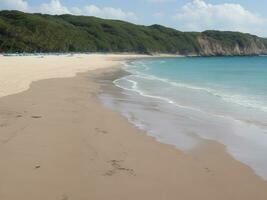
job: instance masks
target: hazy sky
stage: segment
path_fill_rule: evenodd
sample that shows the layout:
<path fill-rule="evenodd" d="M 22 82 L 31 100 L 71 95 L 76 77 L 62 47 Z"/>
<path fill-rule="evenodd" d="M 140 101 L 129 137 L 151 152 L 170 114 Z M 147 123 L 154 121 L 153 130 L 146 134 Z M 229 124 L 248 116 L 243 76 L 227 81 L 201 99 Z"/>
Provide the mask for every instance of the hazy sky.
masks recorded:
<path fill-rule="evenodd" d="M 95 16 L 105 18 L 126 20 L 134 23 L 147 25 L 156 24 L 160 24 L 168 26 L 184 31 L 201 31 L 209 29 L 224 30 L 229 30 L 247 32 L 267 37 L 267 0 L 130 0 L 57 0 L 0 0 L 0 9 L 15 9 L 28 12 L 37 12 L 53 14 L 62 14 L 67 13 L 79 15 L 84 15 Z"/>

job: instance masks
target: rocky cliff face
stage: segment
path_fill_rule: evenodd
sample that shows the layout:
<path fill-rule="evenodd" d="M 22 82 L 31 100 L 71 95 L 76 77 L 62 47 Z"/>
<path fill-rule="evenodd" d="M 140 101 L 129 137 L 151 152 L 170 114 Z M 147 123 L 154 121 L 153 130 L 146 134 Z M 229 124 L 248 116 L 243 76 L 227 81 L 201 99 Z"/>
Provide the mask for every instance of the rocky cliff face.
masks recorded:
<path fill-rule="evenodd" d="M 230 45 L 225 45 L 222 41 L 211 38 L 204 36 L 202 36 L 197 38 L 200 46 L 200 50 L 199 54 L 203 56 L 231 56 L 252 55 L 258 55 L 267 54 L 267 47 L 261 39 L 256 38 L 252 38 L 244 44 L 241 44 L 237 42 Z"/>

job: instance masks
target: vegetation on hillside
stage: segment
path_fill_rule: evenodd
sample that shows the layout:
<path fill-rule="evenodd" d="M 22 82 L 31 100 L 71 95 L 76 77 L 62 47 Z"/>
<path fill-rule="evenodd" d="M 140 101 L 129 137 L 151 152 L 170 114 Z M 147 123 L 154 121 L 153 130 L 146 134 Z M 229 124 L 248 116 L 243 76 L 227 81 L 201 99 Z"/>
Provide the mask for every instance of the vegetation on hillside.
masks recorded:
<path fill-rule="evenodd" d="M 85 16 L 61 15 L 30 14 L 17 11 L 0 11 L 0 52 L 126 52 L 149 53 L 171 53 L 188 55 L 189 54 L 199 55 L 204 54 L 199 39 L 202 38 L 211 42 L 215 42 L 224 48 L 230 50 L 238 45 L 239 49 L 245 49 L 253 47 L 266 52 L 267 46 L 267 39 L 260 38 L 252 35 L 234 32 L 205 31 L 201 33 L 193 32 L 181 32 L 174 29 L 164 27 L 159 25 L 145 26 L 137 25 L 122 21 L 116 20 L 109 20 Z"/>

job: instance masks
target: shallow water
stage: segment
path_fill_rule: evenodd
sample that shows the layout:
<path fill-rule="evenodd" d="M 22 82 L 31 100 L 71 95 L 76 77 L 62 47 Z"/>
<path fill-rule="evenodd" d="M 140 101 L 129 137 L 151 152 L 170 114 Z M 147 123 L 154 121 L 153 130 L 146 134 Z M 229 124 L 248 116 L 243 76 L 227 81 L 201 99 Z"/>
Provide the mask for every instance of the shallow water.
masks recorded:
<path fill-rule="evenodd" d="M 121 89 L 122 95 L 120 98 L 116 95 L 107 92 L 102 94 L 102 100 L 108 106 L 123 113 L 130 121 L 140 128 L 147 131 L 150 135 L 165 143 L 174 145 L 178 148 L 186 151 L 192 149 L 201 142 L 200 138 L 214 140 L 225 145 L 228 152 L 238 160 L 250 166 L 259 175 L 267 180 L 267 57 L 223 57 L 199 58 L 178 58 L 156 59 L 147 59 L 134 61 L 129 63 L 125 63 L 125 70 L 132 73 L 115 80 L 114 84 Z"/>

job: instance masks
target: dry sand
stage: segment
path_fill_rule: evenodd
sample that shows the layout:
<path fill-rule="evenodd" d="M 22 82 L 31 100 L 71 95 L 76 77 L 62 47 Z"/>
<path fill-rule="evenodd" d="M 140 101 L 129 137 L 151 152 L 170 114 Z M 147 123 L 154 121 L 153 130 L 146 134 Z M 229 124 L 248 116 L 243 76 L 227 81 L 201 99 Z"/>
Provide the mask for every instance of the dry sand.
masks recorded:
<path fill-rule="evenodd" d="M 27 56 L 0 56 L 0 97 L 5 96 L 23 91 L 28 89 L 31 82 L 43 79 L 65 77 L 72 77 L 76 75 L 76 73 L 83 72 L 90 70 L 105 68 L 105 67 L 110 66 L 118 65 L 121 60 L 128 58 L 150 57 L 145 55 L 132 55 L 124 54 L 126 55 L 116 54 L 75 54 L 73 55 L 65 55 Z"/>
<path fill-rule="evenodd" d="M 157 142 L 132 126 L 119 114 L 109 110 L 101 105 L 97 97 L 101 86 L 94 80 L 99 74 L 116 71 L 116 67 L 83 73 L 71 78 L 58 78 L 38 81 L 33 83 L 29 90 L 13 95 L 0 98 L 0 200 L 140 200 L 229 200 L 267 200 L 267 183 L 253 173 L 251 169 L 235 160 L 225 153 L 223 146 L 212 142 L 207 142 L 200 148 L 189 154 L 184 153 L 170 146 Z M 119 63 L 105 59 L 105 67 Z M 91 62 L 89 66 L 102 66 L 102 60 L 100 64 Z M 79 66 L 75 61 L 70 61 L 76 64 L 78 69 L 84 68 Z M 71 76 L 77 72 L 72 72 Z M 53 64 L 49 62 L 45 64 Z"/>

